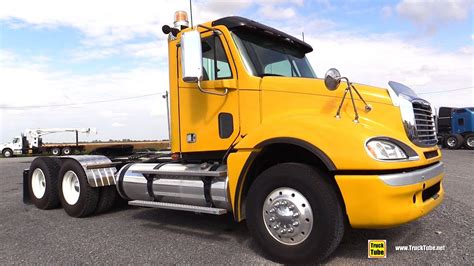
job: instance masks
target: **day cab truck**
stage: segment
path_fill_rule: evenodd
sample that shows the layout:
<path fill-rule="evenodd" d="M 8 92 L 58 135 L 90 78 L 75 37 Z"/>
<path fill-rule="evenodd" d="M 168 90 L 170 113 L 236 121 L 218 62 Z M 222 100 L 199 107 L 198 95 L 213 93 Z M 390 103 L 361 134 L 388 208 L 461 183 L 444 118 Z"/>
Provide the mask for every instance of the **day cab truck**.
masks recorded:
<path fill-rule="evenodd" d="M 7 158 L 17 155 L 48 153 L 54 155 L 70 155 L 76 152 L 81 152 L 85 150 L 85 145 L 79 143 L 79 133 L 92 134 L 96 134 L 96 128 L 37 128 L 35 129 L 26 129 L 25 132 L 20 135 L 13 138 L 11 142 L 3 144 L 0 144 L 0 150 L 3 156 Z M 42 137 L 45 135 L 57 133 L 64 133 L 66 132 L 75 133 L 75 143 L 43 143 Z"/>
<path fill-rule="evenodd" d="M 441 144 L 449 149 L 458 149 L 464 146 L 468 149 L 474 150 L 474 107 L 455 108 L 451 107 L 440 107 L 438 112 L 437 121 L 437 136 Z"/>
<path fill-rule="evenodd" d="M 356 228 L 387 228 L 413 221 L 427 214 L 442 202 L 444 194 L 442 182 L 444 170 L 437 142 L 430 104 L 416 95 L 411 88 L 391 81 L 387 89 L 352 83 L 335 69 L 330 69 L 324 79 L 317 78 L 305 55 L 313 50 L 310 45 L 288 34 L 245 18 L 232 16 L 189 27 L 186 13 L 177 11 L 174 26 L 163 26 L 163 32 L 168 35 L 170 95 L 171 153 L 144 157 L 67 156 L 39 158 L 33 161 L 29 169 L 24 171 L 24 198 L 43 210 L 60 206 L 72 217 L 81 217 L 103 212 L 111 207 L 117 192 L 129 205 L 179 210 L 218 215 L 229 213 L 239 222 L 246 220 L 250 233 L 265 252 L 275 261 L 289 263 L 318 262 L 328 257 L 340 243 L 347 225 Z"/>

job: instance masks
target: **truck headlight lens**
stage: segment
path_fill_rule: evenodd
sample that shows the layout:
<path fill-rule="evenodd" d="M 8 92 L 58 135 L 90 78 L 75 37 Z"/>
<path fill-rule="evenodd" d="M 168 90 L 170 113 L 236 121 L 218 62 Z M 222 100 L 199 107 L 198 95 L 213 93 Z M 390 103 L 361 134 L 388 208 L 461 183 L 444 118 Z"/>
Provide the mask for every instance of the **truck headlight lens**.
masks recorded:
<path fill-rule="evenodd" d="M 381 140 L 370 140 L 366 145 L 368 153 L 372 157 L 377 160 L 401 160 L 408 159 L 408 157 L 404 151 L 397 145 L 389 141 Z"/>

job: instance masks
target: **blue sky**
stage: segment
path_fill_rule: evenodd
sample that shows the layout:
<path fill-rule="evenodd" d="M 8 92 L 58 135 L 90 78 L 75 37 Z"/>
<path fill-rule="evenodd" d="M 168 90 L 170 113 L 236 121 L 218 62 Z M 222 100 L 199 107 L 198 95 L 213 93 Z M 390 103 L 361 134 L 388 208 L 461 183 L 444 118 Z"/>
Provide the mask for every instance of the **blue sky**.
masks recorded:
<path fill-rule="evenodd" d="M 174 10 L 188 9 L 188 0 L 165 1 L 61 1 L 57 0 L 31 1 L 0 1 L 0 83 L 1 88 L 0 107 L 0 142 L 6 141 L 27 127 L 97 127 L 100 134 L 90 139 L 128 138 L 167 139 L 164 103 L 158 95 L 104 104 L 79 105 L 94 100 L 123 98 L 163 92 L 168 88 L 166 38 L 161 32 L 161 25 L 172 23 Z M 354 81 L 384 87 L 390 79 L 406 83 L 437 106 L 474 106 L 473 88 L 445 93 L 429 93 L 435 91 L 473 87 L 473 3 L 469 0 L 425 0 L 359 1 L 305 0 L 223 1 L 193 0 L 195 22 L 202 22 L 230 15 L 244 16 L 283 30 L 298 37 L 305 31 L 305 39 L 316 50 L 308 56 L 319 77 L 329 68 L 337 67 Z M 77 104 L 70 108 L 63 107 L 39 108 L 24 108 L 40 104 Z"/>

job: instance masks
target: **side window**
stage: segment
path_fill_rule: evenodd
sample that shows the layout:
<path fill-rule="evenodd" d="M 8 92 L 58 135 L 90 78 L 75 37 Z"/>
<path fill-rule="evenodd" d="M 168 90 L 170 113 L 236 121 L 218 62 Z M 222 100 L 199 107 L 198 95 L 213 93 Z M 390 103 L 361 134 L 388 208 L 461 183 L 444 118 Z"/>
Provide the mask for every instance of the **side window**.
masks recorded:
<path fill-rule="evenodd" d="M 228 60 L 222 45 L 221 41 L 218 36 L 213 36 L 202 39 L 203 66 L 203 80 L 211 80 L 231 78 L 232 75 Z"/>

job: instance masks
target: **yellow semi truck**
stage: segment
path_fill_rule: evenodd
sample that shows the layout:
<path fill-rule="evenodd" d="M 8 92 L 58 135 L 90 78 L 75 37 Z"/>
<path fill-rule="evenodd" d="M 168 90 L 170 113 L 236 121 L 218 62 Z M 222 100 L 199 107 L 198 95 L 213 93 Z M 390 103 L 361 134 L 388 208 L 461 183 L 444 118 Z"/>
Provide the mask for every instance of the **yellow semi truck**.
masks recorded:
<path fill-rule="evenodd" d="M 126 158 L 110 158 L 103 156 L 66 156 L 37 158 L 24 173 L 24 200 L 44 209 L 62 206 L 70 216 L 81 217 L 106 211 L 112 206 L 117 193 L 131 205 L 188 211 L 218 215 L 231 213 L 237 222 L 246 221 L 251 234 L 262 248 L 275 261 L 293 263 L 321 261 L 329 256 L 341 241 L 346 226 L 357 228 L 386 228 L 413 221 L 428 213 L 442 202 L 444 194 L 442 183 L 444 169 L 437 143 L 430 104 L 416 95 L 411 88 L 392 81 L 386 89 L 353 83 L 334 69 L 330 69 L 323 79 L 317 78 L 305 55 L 314 49 L 308 44 L 286 33 L 242 17 L 228 17 L 190 27 L 185 12 L 176 12 L 174 26 L 163 26 L 163 32 L 168 35 L 170 102 L 171 153 L 157 156 L 133 156 Z"/>

